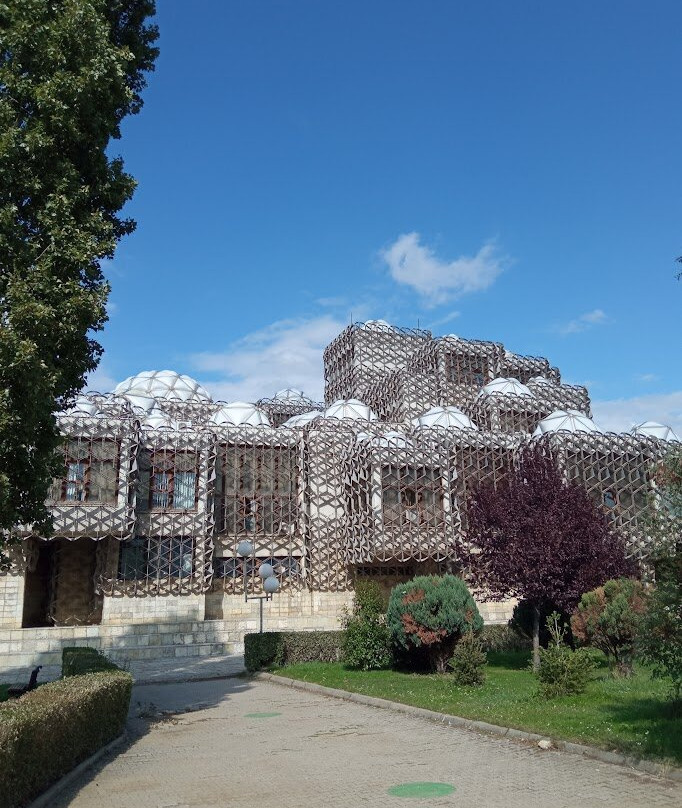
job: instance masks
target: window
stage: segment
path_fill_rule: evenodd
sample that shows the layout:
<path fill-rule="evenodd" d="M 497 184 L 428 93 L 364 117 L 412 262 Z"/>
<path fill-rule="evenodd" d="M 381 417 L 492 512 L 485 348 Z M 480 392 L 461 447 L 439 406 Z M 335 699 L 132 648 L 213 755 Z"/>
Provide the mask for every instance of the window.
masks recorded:
<path fill-rule="evenodd" d="M 226 579 L 233 579 L 242 578 L 245 572 L 248 577 L 256 572 L 261 564 L 268 563 L 273 567 L 275 576 L 293 578 L 301 574 L 301 565 L 299 560 L 291 555 L 265 558 L 248 559 L 244 560 L 239 558 L 230 557 L 214 559 L 214 574 L 217 578 Z"/>
<path fill-rule="evenodd" d="M 105 439 L 71 438 L 64 445 L 64 470 L 62 476 L 54 479 L 50 490 L 49 499 L 58 502 L 79 502 L 115 504 L 117 497 L 117 480 L 119 453 L 119 445 L 115 440 Z"/>
<path fill-rule="evenodd" d="M 396 524 L 420 524 L 443 518 L 443 496 L 439 471 L 434 469 L 390 466 L 382 468 L 383 517 L 385 525 Z"/>
<path fill-rule="evenodd" d="M 490 374 L 488 358 L 480 356 L 465 354 L 455 354 L 451 353 L 446 355 L 446 376 L 449 381 L 459 384 L 470 386 L 482 387 L 488 379 Z"/>
<path fill-rule="evenodd" d="M 616 495 L 612 490 L 607 490 L 603 492 L 602 501 L 604 505 L 608 509 L 612 509 L 616 508 L 617 504 L 617 500 Z"/>
<path fill-rule="evenodd" d="M 139 536 L 121 544 L 118 573 L 119 580 L 132 580 L 174 578 L 191 578 L 194 570 L 194 544 L 191 538 L 178 537 L 166 538 L 145 538 Z"/>
<path fill-rule="evenodd" d="M 191 510 L 196 508 L 197 500 L 197 478 L 198 458 L 196 453 L 189 451 L 160 450 L 153 452 L 144 451 L 139 457 L 138 509 L 142 511 L 167 509 L 182 510 Z"/>
<path fill-rule="evenodd" d="M 228 445 L 223 448 L 222 471 L 222 497 L 223 501 L 220 530 L 233 535 L 256 533 L 263 534 L 274 534 L 291 531 L 296 520 L 296 459 L 294 447 L 261 447 Z"/>

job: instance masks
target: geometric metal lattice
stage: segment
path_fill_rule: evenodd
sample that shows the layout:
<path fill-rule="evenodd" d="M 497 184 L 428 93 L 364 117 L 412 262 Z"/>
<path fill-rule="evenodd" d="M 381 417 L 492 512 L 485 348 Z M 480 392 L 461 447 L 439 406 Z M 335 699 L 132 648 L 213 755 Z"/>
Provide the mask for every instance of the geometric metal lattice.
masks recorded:
<path fill-rule="evenodd" d="M 628 540 L 632 556 L 647 554 L 648 511 L 657 504 L 656 472 L 664 456 L 678 445 L 660 436 L 602 433 L 590 422 L 590 400 L 584 387 L 561 384 L 559 372 L 544 359 L 510 354 L 498 343 L 449 337 L 432 339 L 429 331 L 399 329 L 377 322 L 349 326 L 325 349 L 325 400 L 358 398 L 380 415 L 373 421 L 364 405 L 338 405 L 339 418 L 321 417 L 291 427 L 281 423 L 320 406 L 291 389 L 259 402 L 263 409 L 212 402 L 205 392 L 182 399 L 172 398 L 173 373 L 162 374 L 169 383 L 158 398 L 88 395 L 58 421 L 65 438 L 63 470 L 49 494 L 59 555 L 50 618 L 60 622 L 88 621 L 99 602 L 79 602 L 75 587 L 76 547 L 88 546 L 86 575 L 94 577 L 96 595 L 163 595 L 215 592 L 261 591 L 257 565 L 268 560 L 284 588 L 323 591 L 348 591 L 357 577 L 379 574 L 400 578 L 416 570 L 457 568 L 457 550 L 466 539 L 466 498 L 482 482 L 497 484 L 511 471 L 521 447 L 534 442 L 551 447 L 567 477 L 580 482 Z M 235 547 L 244 538 L 253 544 L 254 556 L 242 561 Z M 30 566 L 35 556 L 35 538 L 28 541 L 23 566 Z M 60 611 L 71 586 L 74 590 L 71 615 Z"/>

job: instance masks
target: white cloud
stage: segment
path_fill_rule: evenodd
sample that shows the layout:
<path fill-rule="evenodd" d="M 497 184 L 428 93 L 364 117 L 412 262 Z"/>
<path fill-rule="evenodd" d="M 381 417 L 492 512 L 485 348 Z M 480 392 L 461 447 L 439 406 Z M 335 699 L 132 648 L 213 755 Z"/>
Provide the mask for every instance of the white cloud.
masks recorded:
<path fill-rule="evenodd" d="M 460 316 L 460 311 L 452 311 L 444 316 L 430 323 L 428 327 L 430 330 L 434 330 L 452 321 Z"/>
<path fill-rule="evenodd" d="M 656 421 L 670 426 L 678 436 L 682 437 L 682 391 L 663 394 L 651 394 L 637 397 L 608 400 L 598 400 L 593 402 L 594 420 L 602 429 L 619 432 L 629 430 L 634 424 L 649 420 Z"/>
<path fill-rule="evenodd" d="M 557 328 L 558 332 L 564 335 L 583 332 L 595 325 L 605 324 L 608 320 L 604 311 L 600 309 L 594 309 L 593 311 L 587 312 Z"/>
<path fill-rule="evenodd" d="M 659 375 L 652 373 L 647 373 L 643 374 L 635 375 L 635 380 L 642 383 L 648 383 L 656 381 L 659 379 Z"/>
<path fill-rule="evenodd" d="M 201 380 L 203 384 L 216 399 L 254 401 L 260 398 L 273 396 L 276 391 L 288 387 L 299 388 L 315 400 L 322 400 L 324 379 L 322 358 L 323 350 L 348 324 L 328 314 L 309 319 L 281 320 L 250 334 L 228 346 L 224 352 L 192 354 L 189 360 L 197 373 L 209 372 L 217 376 L 216 380 Z"/>
<path fill-rule="evenodd" d="M 103 393 L 112 391 L 117 382 L 106 370 L 101 364 L 92 372 L 87 376 L 86 381 L 85 391 L 92 392 L 99 392 Z"/>
<path fill-rule="evenodd" d="M 380 255 L 387 265 L 391 276 L 397 283 L 409 286 L 420 294 L 427 305 L 432 306 L 439 305 L 467 293 L 483 290 L 489 287 L 504 269 L 504 259 L 498 255 L 494 244 L 489 243 L 483 246 L 475 256 L 462 256 L 451 261 L 440 260 L 431 248 L 420 244 L 420 233 L 413 232 L 399 236 L 393 244 L 381 251 Z"/>

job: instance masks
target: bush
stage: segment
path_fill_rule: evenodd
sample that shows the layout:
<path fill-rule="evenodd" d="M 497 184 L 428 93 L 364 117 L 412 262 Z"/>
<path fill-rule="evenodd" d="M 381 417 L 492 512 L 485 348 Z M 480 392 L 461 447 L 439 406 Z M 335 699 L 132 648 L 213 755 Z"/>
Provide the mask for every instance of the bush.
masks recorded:
<path fill-rule="evenodd" d="M 483 621 L 472 597 L 463 580 L 452 575 L 441 576 L 419 576 L 408 582 L 397 585 L 391 592 L 387 615 L 387 621 L 392 643 L 410 655 L 425 653 L 432 669 L 445 673 L 447 664 L 459 639 L 468 631 L 479 632 L 483 627 Z"/>
<path fill-rule="evenodd" d="M 546 699 L 564 695 L 577 694 L 584 692 L 595 664 L 591 654 L 587 649 L 572 650 L 563 644 L 565 630 L 561 625 L 561 615 L 555 611 L 547 619 L 546 624 L 551 640 L 547 649 L 540 648 L 540 663 L 538 669 L 534 671 L 539 680 L 541 693 Z"/>
<path fill-rule="evenodd" d="M 462 686 L 479 686 L 483 684 L 485 679 L 485 667 L 487 660 L 482 641 L 472 632 L 467 632 L 457 644 L 448 666 L 453 670 L 455 684 Z"/>
<path fill-rule="evenodd" d="M 344 635 L 342 647 L 344 663 L 350 667 L 366 670 L 385 668 L 389 667 L 392 661 L 392 655 L 390 647 L 390 636 L 385 620 L 385 601 L 379 585 L 373 581 L 359 581 L 356 585 L 354 606 L 351 614 L 346 613 L 342 619 Z"/>
<path fill-rule="evenodd" d="M 514 608 L 512 616 L 509 622 L 509 627 L 528 643 L 528 647 L 532 648 L 534 610 L 533 604 L 527 600 L 521 600 Z M 540 625 L 539 642 L 542 647 L 548 647 L 551 641 L 550 633 L 547 628 L 547 619 L 551 613 L 557 612 L 560 616 L 560 623 L 564 631 L 565 643 L 572 647 L 574 643 L 570 625 L 571 615 L 550 604 L 545 604 L 540 607 Z"/>
<path fill-rule="evenodd" d="M 62 653 L 62 677 L 68 677 L 103 671 L 120 670 L 120 668 L 103 654 L 95 649 L 87 647 L 64 647 Z"/>
<path fill-rule="evenodd" d="M 525 651 L 530 649 L 532 645 L 532 639 L 519 633 L 515 628 L 510 625 L 485 625 L 482 630 L 480 637 L 484 652 L 508 652 Z"/>
<path fill-rule="evenodd" d="M 639 624 L 646 609 L 646 595 L 643 585 L 634 579 L 621 578 L 615 580 L 607 581 L 604 585 L 584 594 L 581 599 L 576 612 L 571 619 L 571 625 L 574 637 L 580 643 L 593 646 L 604 652 L 613 676 L 631 676 L 633 672 L 633 661 Z"/>
<path fill-rule="evenodd" d="M 0 808 L 12 808 L 25 804 L 91 754 L 121 734 L 124 728 L 128 711 L 132 686 L 132 677 L 124 671 L 111 671 L 71 677 L 43 685 L 17 699 L 0 704 Z"/>
<path fill-rule="evenodd" d="M 338 662 L 342 656 L 343 631 L 313 631 L 309 632 L 268 632 L 249 634 L 244 636 L 245 653 L 245 666 L 248 671 L 253 672 L 273 665 L 277 667 L 311 661 Z"/>

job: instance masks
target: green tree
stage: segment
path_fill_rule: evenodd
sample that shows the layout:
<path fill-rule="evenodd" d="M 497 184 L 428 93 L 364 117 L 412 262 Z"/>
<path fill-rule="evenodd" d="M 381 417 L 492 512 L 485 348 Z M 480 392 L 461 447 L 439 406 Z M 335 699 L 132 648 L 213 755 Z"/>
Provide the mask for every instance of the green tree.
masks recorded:
<path fill-rule="evenodd" d="M 345 633 L 342 647 L 344 662 L 350 667 L 368 670 L 390 667 L 392 656 L 390 645 L 390 637 L 385 618 L 386 605 L 379 585 L 373 581 L 358 581 L 356 584 L 355 599 L 352 613 L 346 613 L 342 621 Z"/>
<path fill-rule="evenodd" d="M 418 576 L 408 582 L 397 585 L 392 589 L 387 612 L 387 623 L 394 646 L 412 655 L 425 653 L 432 668 L 444 673 L 457 643 L 466 632 L 480 632 L 483 627 L 483 621 L 473 598 L 463 580 L 452 575 L 439 576 Z"/>
<path fill-rule="evenodd" d="M 105 323 L 108 287 L 101 268 L 101 259 L 112 258 L 118 239 L 134 230 L 134 221 L 117 216 L 134 191 L 136 181 L 124 171 L 122 159 L 106 152 L 111 139 L 119 138 L 122 119 L 141 110 L 146 71 L 153 69 L 158 31 L 148 20 L 155 12 L 154 0 L 17 0 L 0 4 L 0 552 L 9 539 L 9 531 L 18 523 L 34 523 L 39 530 L 49 530 L 49 517 L 44 505 L 59 438 L 53 413 L 66 405 L 83 386 L 86 374 L 96 367 L 102 348 L 92 336 Z"/>
<path fill-rule="evenodd" d="M 576 610 L 571 619 L 571 626 L 574 638 L 583 644 L 590 645 L 601 650 L 606 654 L 612 674 L 618 677 L 627 677 L 632 675 L 636 641 L 641 621 L 646 609 L 646 592 L 641 582 L 627 577 L 608 581 L 603 586 L 583 594 Z"/>
<path fill-rule="evenodd" d="M 650 532 L 654 549 L 647 559 L 654 571 L 655 585 L 649 597 L 647 614 L 642 621 L 639 642 L 643 660 L 652 666 L 654 676 L 669 679 L 671 684 L 671 696 L 679 708 L 682 698 L 682 451 L 678 449 L 669 454 L 659 467 L 655 476 L 658 494 L 652 513 Z"/>

